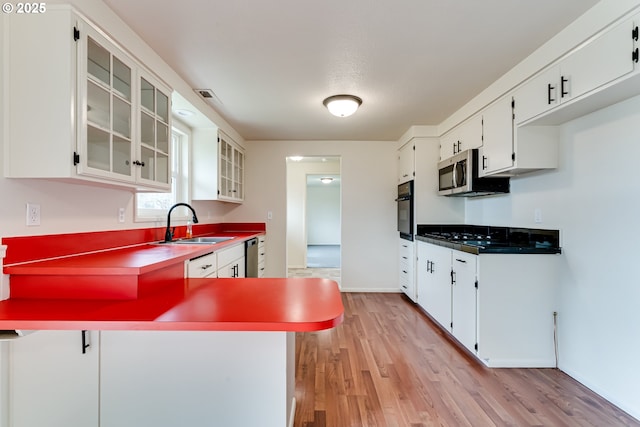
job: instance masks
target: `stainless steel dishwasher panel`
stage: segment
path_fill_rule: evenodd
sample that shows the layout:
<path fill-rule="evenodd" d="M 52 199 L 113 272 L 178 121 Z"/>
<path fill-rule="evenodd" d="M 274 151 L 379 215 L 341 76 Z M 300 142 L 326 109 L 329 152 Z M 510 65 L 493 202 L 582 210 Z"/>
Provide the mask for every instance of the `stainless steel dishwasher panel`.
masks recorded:
<path fill-rule="evenodd" d="M 258 238 L 253 238 L 245 241 L 245 273 L 247 278 L 253 277 L 258 278 Z"/>

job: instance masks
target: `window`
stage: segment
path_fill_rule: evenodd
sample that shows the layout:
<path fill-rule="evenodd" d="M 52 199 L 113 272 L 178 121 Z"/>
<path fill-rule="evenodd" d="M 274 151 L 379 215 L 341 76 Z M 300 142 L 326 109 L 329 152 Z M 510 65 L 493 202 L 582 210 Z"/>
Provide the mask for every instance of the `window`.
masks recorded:
<path fill-rule="evenodd" d="M 190 133 L 188 128 L 173 120 L 176 127 L 172 128 L 171 145 L 172 160 L 171 171 L 171 193 L 136 193 L 135 202 L 135 217 L 137 222 L 164 220 L 170 207 L 178 202 L 182 202 L 189 203 L 189 139 Z M 172 214 L 172 218 L 181 219 L 179 218 L 189 219 L 187 211 L 181 208 L 175 210 Z"/>

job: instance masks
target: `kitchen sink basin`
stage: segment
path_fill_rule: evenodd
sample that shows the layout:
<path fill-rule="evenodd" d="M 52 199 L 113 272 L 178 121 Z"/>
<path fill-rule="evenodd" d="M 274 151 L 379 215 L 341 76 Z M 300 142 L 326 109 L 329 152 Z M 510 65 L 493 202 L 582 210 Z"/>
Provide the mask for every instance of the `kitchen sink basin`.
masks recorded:
<path fill-rule="evenodd" d="M 160 243 L 175 244 L 214 244 L 222 242 L 233 239 L 233 237 L 196 237 L 194 238 L 182 239 L 169 242 L 162 242 Z"/>

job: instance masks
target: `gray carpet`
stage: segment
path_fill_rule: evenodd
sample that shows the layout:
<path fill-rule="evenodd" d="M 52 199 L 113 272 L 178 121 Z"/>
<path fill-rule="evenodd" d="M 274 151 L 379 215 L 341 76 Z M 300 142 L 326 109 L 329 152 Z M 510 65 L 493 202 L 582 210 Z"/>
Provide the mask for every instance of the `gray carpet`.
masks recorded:
<path fill-rule="evenodd" d="M 340 245 L 307 245 L 307 268 L 340 268 Z"/>

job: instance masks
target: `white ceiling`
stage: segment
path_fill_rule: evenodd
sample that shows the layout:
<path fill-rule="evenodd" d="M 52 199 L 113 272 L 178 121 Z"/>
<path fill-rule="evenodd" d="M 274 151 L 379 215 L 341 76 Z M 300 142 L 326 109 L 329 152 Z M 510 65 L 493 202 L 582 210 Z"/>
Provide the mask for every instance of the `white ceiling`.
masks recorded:
<path fill-rule="evenodd" d="M 593 0 L 405 0 L 383 1 L 361 0 L 134 0 L 103 0 L 193 87 L 212 89 L 218 98 L 209 104 L 247 140 L 397 140 L 411 125 L 437 125 L 597 2 Z M 331 117 L 322 104 L 323 98 L 340 93 L 352 94 L 363 98 L 361 109 L 349 118 Z"/>

